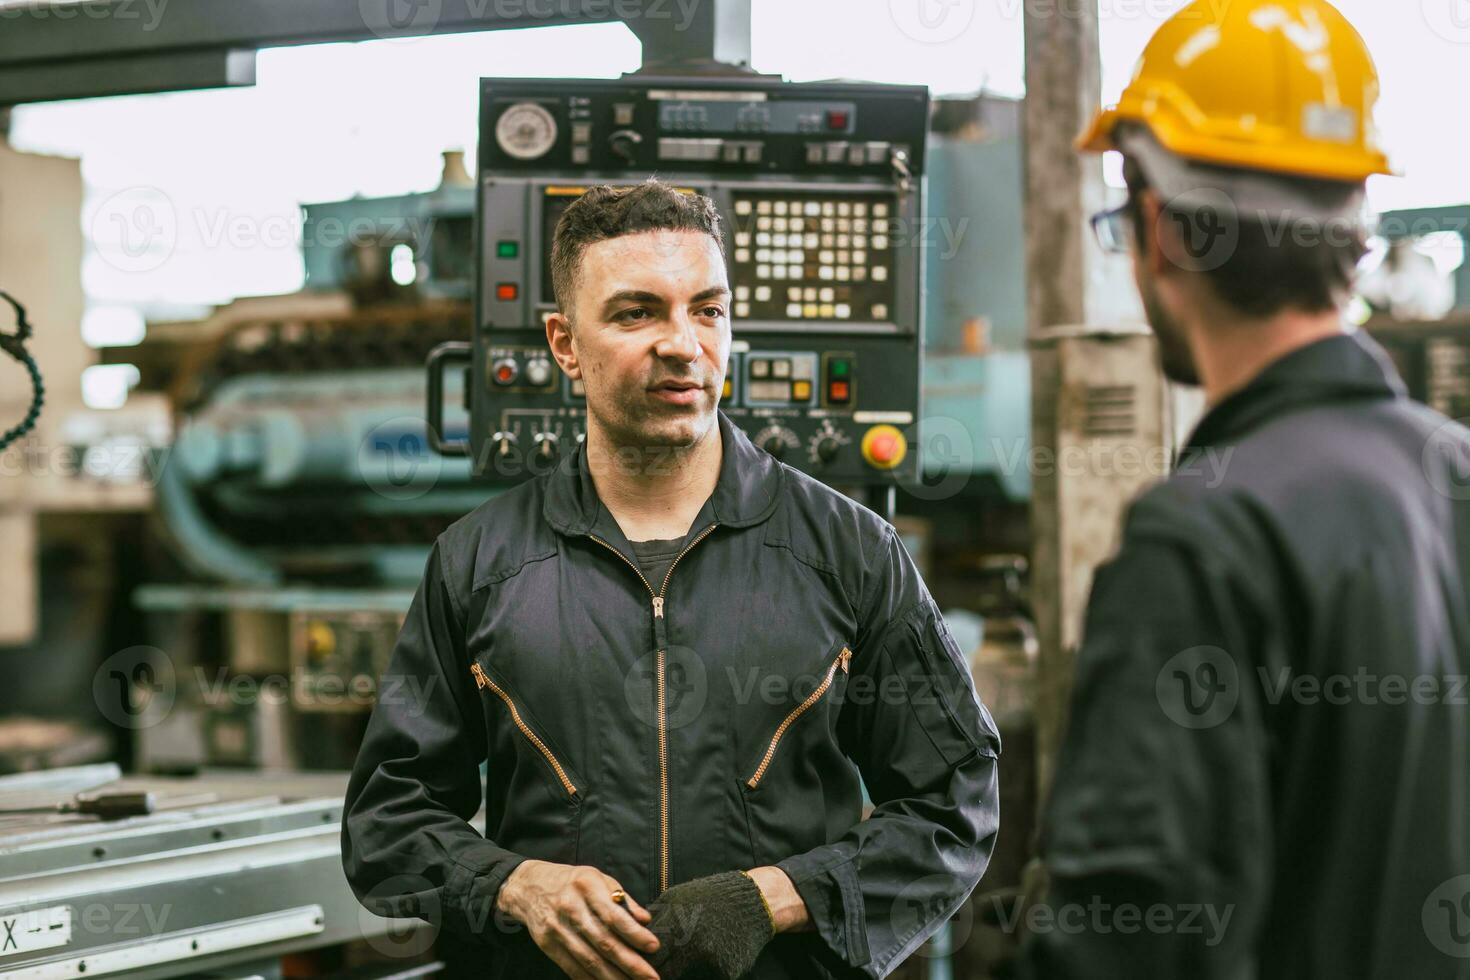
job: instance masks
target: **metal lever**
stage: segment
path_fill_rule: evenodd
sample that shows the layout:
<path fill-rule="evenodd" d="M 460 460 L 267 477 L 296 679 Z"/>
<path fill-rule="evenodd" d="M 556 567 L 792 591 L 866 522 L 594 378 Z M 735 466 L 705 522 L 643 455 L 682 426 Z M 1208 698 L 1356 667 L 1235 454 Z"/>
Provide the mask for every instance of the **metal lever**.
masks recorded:
<path fill-rule="evenodd" d="M 890 149 L 889 161 L 901 196 L 908 194 L 912 187 L 912 173 L 909 166 L 909 156 L 906 150 L 898 148 Z"/>

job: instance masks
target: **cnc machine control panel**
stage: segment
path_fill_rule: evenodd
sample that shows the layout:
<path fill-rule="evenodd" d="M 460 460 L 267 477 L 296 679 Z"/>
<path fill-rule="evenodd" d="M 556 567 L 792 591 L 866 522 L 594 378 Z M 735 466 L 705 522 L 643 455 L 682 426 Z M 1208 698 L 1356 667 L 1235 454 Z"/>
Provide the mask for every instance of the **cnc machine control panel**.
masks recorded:
<path fill-rule="evenodd" d="M 916 478 L 919 395 L 924 141 L 930 100 L 923 87 L 785 82 L 762 78 L 630 78 L 611 80 L 482 79 L 477 216 L 477 294 L 471 393 L 471 452 L 480 475 L 508 482 L 545 472 L 585 434 L 586 393 L 562 374 L 546 347 L 543 319 L 555 309 L 548 258 L 556 221 L 591 186 L 635 184 L 653 175 L 682 191 L 711 197 L 722 217 L 731 286 L 732 346 L 720 408 L 761 447 L 827 483 L 856 486 Z"/>

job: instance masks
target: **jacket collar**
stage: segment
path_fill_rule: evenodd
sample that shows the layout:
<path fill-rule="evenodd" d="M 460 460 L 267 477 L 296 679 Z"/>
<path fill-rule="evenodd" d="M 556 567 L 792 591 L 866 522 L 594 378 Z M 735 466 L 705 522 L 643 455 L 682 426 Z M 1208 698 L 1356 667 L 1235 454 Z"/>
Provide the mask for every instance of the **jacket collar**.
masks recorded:
<path fill-rule="evenodd" d="M 1328 338 L 1304 346 L 1272 362 L 1247 385 L 1228 396 L 1204 416 L 1180 454 L 1181 465 L 1194 454 L 1212 446 L 1236 441 L 1268 420 L 1293 410 L 1331 402 L 1363 398 L 1407 398 L 1407 391 L 1385 350 L 1361 330 L 1352 333 Z"/>
<path fill-rule="evenodd" d="M 781 465 L 768 453 L 756 447 L 742 430 L 731 422 L 723 411 L 717 410 L 722 447 L 721 469 L 716 485 L 701 514 L 722 525 L 740 527 L 756 524 L 768 518 L 775 511 L 782 480 Z M 603 508 L 589 469 L 585 464 L 586 448 L 584 440 L 548 475 L 543 504 L 543 516 L 552 527 L 566 535 L 587 535 L 596 524 Z"/>

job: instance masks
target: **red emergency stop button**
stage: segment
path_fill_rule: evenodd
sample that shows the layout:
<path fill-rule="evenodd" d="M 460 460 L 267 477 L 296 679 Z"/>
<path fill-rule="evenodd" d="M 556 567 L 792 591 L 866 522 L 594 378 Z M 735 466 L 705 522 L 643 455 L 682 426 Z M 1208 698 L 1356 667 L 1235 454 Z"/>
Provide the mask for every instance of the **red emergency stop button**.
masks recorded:
<path fill-rule="evenodd" d="M 907 449 L 906 439 L 901 431 L 890 425 L 878 425 L 868 430 L 863 437 L 861 444 L 861 454 L 871 466 L 881 469 L 893 469 L 900 465 L 906 455 Z"/>

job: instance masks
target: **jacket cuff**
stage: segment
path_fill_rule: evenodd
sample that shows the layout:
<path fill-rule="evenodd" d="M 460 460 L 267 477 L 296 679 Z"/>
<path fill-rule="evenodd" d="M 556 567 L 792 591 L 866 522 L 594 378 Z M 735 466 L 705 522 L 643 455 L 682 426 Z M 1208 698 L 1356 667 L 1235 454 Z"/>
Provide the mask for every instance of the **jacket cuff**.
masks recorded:
<path fill-rule="evenodd" d="M 845 858 L 834 863 L 831 853 L 823 854 L 824 848 L 777 861 L 775 865 L 787 874 L 806 906 L 815 930 L 827 946 L 842 960 L 852 967 L 863 967 L 871 960 L 866 931 L 862 896 L 852 858 Z"/>
<path fill-rule="evenodd" d="M 491 946 L 500 946 L 527 932 L 523 924 L 497 908 L 499 892 L 512 871 L 526 860 L 525 856 L 499 850 L 499 854 L 477 862 L 472 854 L 467 861 L 454 863 L 446 892 L 448 920 L 456 930 Z"/>

